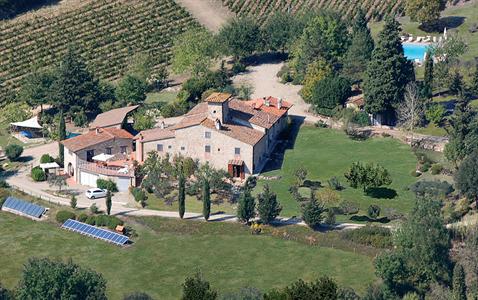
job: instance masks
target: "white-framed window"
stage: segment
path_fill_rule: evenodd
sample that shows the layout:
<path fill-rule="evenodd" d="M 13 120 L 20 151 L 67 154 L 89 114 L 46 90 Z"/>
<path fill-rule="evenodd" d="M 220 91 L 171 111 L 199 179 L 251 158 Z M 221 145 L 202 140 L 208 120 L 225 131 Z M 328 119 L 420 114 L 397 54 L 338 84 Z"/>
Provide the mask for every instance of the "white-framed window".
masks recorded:
<path fill-rule="evenodd" d="M 235 151 L 235 155 L 240 155 L 241 153 L 241 149 L 238 147 L 236 147 L 234 151 Z"/>
<path fill-rule="evenodd" d="M 127 146 L 120 146 L 120 152 L 123 154 L 127 154 Z"/>
<path fill-rule="evenodd" d="M 207 153 L 211 153 L 211 146 L 210 145 L 206 145 L 205 148 L 205 152 Z"/>
<path fill-rule="evenodd" d="M 211 137 L 211 132 L 210 131 L 206 131 L 205 133 L 205 137 L 206 139 L 210 139 Z"/>
<path fill-rule="evenodd" d="M 157 144 L 157 151 L 159 152 L 163 152 L 163 144 Z"/>
<path fill-rule="evenodd" d="M 106 150 L 106 154 L 111 155 L 112 153 L 112 148 L 111 147 L 107 147 Z"/>

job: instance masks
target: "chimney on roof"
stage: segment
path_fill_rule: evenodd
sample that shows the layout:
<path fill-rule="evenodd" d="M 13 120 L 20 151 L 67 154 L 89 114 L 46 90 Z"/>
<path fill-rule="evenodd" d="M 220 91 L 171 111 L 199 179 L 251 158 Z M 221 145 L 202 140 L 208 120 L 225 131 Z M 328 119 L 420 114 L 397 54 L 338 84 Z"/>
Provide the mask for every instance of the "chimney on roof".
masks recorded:
<path fill-rule="evenodd" d="M 95 130 L 96 134 L 99 134 L 100 132 L 100 128 L 96 127 Z"/>
<path fill-rule="evenodd" d="M 277 108 L 280 109 L 282 108 L 282 104 L 283 100 L 282 98 L 278 98 L 277 104 Z"/>
<path fill-rule="evenodd" d="M 215 127 L 217 130 L 221 130 L 221 121 L 218 119 L 216 119 L 215 122 Z"/>
<path fill-rule="evenodd" d="M 162 129 L 165 129 L 165 124 L 163 120 L 160 125 L 161 130 Z"/>
<path fill-rule="evenodd" d="M 268 98 L 264 97 L 263 96 L 265 106 L 269 107 L 270 105 L 270 100 Z"/>

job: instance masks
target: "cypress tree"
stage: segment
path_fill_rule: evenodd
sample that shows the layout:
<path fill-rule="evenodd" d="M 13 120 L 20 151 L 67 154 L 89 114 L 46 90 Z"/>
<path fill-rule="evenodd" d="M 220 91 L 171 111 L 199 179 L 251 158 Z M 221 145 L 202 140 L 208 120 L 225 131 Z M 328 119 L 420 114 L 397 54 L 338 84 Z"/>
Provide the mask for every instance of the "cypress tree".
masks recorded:
<path fill-rule="evenodd" d="M 467 300 L 466 291 L 465 274 L 464 269 L 461 264 L 456 264 L 454 268 L 453 273 L 452 291 L 453 295 L 452 299 L 455 300 Z"/>
<path fill-rule="evenodd" d="M 255 200 L 251 193 L 250 189 L 247 186 L 241 195 L 241 196 L 238 203 L 237 214 L 238 219 L 242 221 L 247 223 L 252 218 L 255 216 Z"/>
<path fill-rule="evenodd" d="M 450 84 L 449 91 L 452 95 L 459 95 L 463 90 L 463 76 L 457 71 L 456 71 L 453 76 L 452 80 Z"/>
<path fill-rule="evenodd" d="M 477 63 L 474 74 L 472 78 L 471 85 L 470 89 L 472 93 L 476 96 L 478 96 L 478 65 Z"/>
<path fill-rule="evenodd" d="M 433 73 L 434 65 L 432 56 L 430 51 L 428 51 L 426 55 L 425 64 L 425 69 L 423 87 L 423 94 L 427 99 L 431 99 L 433 96 Z"/>
<path fill-rule="evenodd" d="M 202 192 L 203 204 L 203 215 L 206 221 L 209 219 L 210 215 L 211 200 L 210 199 L 210 185 L 208 180 L 206 179 L 204 179 Z"/>
<path fill-rule="evenodd" d="M 371 60 L 367 66 L 364 81 L 365 107 L 366 111 L 373 114 L 380 113 L 385 113 L 392 115 L 399 104 L 403 102 L 406 84 L 415 79 L 413 64 L 405 57 L 399 34 L 400 34 L 400 25 L 395 19 L 388 17 L 385 23 L 384 29 L 380 32 L 378 42 L 372 54 Z"/>
<path fill-rule="evenodd" d="M 59 147 L 59 154 L 58 159 L 60 164 L 63 164 L 64 162 L 64 146 L 61 142 L 61 141 L 66 139 L 66 128 L 64 116 L 63 111 L 60 111 L 60 115 L 58 131 Z"/>
<path fill-rule="evenodd" d="M 182 169 L 179 175 L 179 180 L 178 185 L 179 185 L 178 189 L 179 189 L 178 193 L 179 211 L 180 218 L 182 219 L 184 215 L 185 211 L 185 179 Z"/>
<path fill-rule="evenodd" d="M 266 184 L 264 187 L 263 192 L 258 195 L 258 211 L 260 219 L 263 223 L 268 224 L 272 221 L 279 215 L 282 210 L 281 204 L 277 201 L 277 195 L 271 191 L 269 185 Z"/>
<path fill-rule="evenodd" d="M 107 214 L 110 215 L 112 206 L 112 200 L 111 193 L 108 189 L 106 196 L 105 202 L 106 206 Z"/>

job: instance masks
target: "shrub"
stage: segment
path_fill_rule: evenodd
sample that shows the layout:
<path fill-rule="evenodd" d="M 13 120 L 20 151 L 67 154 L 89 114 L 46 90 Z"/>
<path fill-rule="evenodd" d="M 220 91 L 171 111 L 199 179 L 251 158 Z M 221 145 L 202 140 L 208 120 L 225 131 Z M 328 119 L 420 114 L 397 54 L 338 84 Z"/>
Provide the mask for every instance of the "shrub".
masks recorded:
<path fill-rule="evenodd" d="M 84 111 L 83 110 L 75 114 L 73 121 L 75 126 L 79 127 L 83 127 L 87 124 L 88 120 L 86 115 Z"/>
<path fill-rule="evenodd" d="M 342 190 L 344 188 L 343 186 L 337 177 L 333 176 L 329 181 L 328 179 L 328 184 L 331 189 L 338 191 Z"/>
<path fill-rule="evenodd" d="M 431 174 L 436 175 L 440 174 L 443 170 L 443 166 L 440 164 L 432 164 L 431 169 Z"/>
<path fill-rule="evenodd" d="M 232 68 L 233 75 L 234 74 L 236 74 L 241 73 L 246 71 L 246 67 L 243 63 L 239 62 L 235 62 Z"/>
<path fill-rule="evenodd" d="M 321 120 L 318 120 L 314 125 L 315 127 L 320 128 L 328 128 L 328 127 L 327 123 Z"/>
<path fill-rule="evenodd" d="M 96 225 L 96 216 L 88 216 L 86 220 L 85 219 L 85 223 L 89 224 L 90 225 Z"/>
<path fill-rule="evenodd" d="M 303 208 L 303 219 L 306 224 L 310 227 L 313 228 L 317 226 L 321 223 L 323 219 L 324 207 L 321 203 L 314 199 L 311 199 Z"/>
<path fill-rule="evenodd" d="M 359 207 L 353 203 L 349 201 L 342 201 L 340 204 L 339 208 L 341 212 L 345 215 L 356 214 L 359 212 Z"/>
<path fill-rule="evenodd" d="M 45 181 L 46 179 L 46 173 L 38 166 L 33 168 L 32 167 L 31 173 L 31 177 L 34 181 L 38 182 Z"/>
<path fill-rule="evenodd" d="M 90 209 L 91 213 L 95 214 L 99 213 L 99 209 L 94 202 L 90 207 Z"/>
<path fill-rule="evenodd" d="M 410 190 L 418 196 L 443 197 L 447 196 L 454 191 L 454 190 L 451 184 L 445 181 L 436 181 L 419 181 L 415 183 L 410 186 Z"/>
<path fill-rule="evenodd" d="M 422 174 L 421 173 L 416 171 L 417 170 L 413 170 L 411 173 L 412 176 L 414 177 L 418 177 Z"/>
<path fill-rule="evenodd" d="M 419 170 L 423 173 L 427 172 L 430 168 L 431 167 L 431 163 L 427 161 L 428 162 L 426 162 L 420 166 Z"/>
<path fill-rule="evenodd" d="M 8 183 L 4 180 L 0 180 L 0 188 L 8 188 L 10 187 Z"/>
<path fill-rule="evenodd" d="M 63 224 L 66 220 L 71 219 L 76 219 L 76 216 L 74 212 L 64 210 L 61 210 L 57 212 L 56 217 L 56 221 L 59 223 Z"/>
<path fill-rule="evenodd" d="M 375 219 L 379 217 L 381 209 L 380 208 L 378 205 L 370 205 L 367 210 L 367 214 L 371 219 Z"/>
<path fill-rule="evenodd" d="M 70 204 L 71 208 L 75 209 L 77 206 L 77 199 L 75 195 L 72 195 L 70 200 Z"/>
<path fill-rule="evenodd" d="M 361 228 L 353 230 L 343 231 L 342 236 L 344 238 L 363 245 L 371 246 L 379 248 L 388 248 L 392 247 L 392 237 L 390 229 L 378 226 L 367 225 Z"/>
<path fill-rule="evenodd" d="M 354 112 L 350 121 L 355 124 L 356 124 L 361 127 L 369 126 L 370 125 L 370 121 L 369 117 L 367 113 L 363 111 L 359 111 L 361 112 Z"/>
<path fill-rule="evenodd" d="M 8 158 L 11 161 L 15 161 L 20 157 L 23 152 L 23 148 L 21 145 L 11 144 L 5 147 L 5 154 Z"/>
<path fill-rule="evenodd" d="M 95 220 L 96 222 L 96 226 L 100 226 L 107 227 L 111 229 L 115 229 L 117 225 L 123 225 L 124 223 L 123 221 L 118 218 L 114 216 L 104 215 L 98 215 Z"/>
<path fill-rule="evenodd" d="M 87 214 L 83 213 L 82 213 L 78 215 L 77 220 L 81 222 L 85 222 L 87 220 L 88 216 Z"/>
<path fill-rule="evenodd" d="M 48 154 L 44 154 L 41 156 L 40 163 L 44 164 L 42 163 L 50 163 L 55 161 L 53 157 Z"/>
<path fill-rule="evenodd" d="M 109 179 L 108 180 L 102 179 L 97 179 L 96 183 L 98 188 L 103 189 L 105 189 L 111 192 L 118 192 L 118 189 L 116 183 Z"/>

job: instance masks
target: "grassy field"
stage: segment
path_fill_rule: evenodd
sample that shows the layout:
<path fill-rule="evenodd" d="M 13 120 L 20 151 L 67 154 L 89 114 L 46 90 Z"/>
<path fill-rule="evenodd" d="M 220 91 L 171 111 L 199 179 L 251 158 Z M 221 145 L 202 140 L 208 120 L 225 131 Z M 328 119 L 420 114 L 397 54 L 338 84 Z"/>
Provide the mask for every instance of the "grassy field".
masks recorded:
<path fill-rule="evenodd" d="M 267 182 L 278 196 L 279 200 L 283 207 L 282 216 L 300 215 L 298 203 L 292 198 L 288 190 L 294 181 L 293 173 L 300 165 L 308 170 L 308 180 L 318 180 L 327 187 L 327 180 L 336 175 L 347 188 L 339 192 L 341 198 L 357 204 L 361 209 L 361 213 L 365 213 L 368 206 L 372 204 L 378 204 L 383 209 L 392 208 L 404 213 L 409 212 L 413 205 L 413 194 L 406 188 L 417 179 L 410 175 L 416 166 L 416 158 L 408 146 L 390 138 L 374 138 L 363 141 L 355 141 L 347 137 L 343 132 L 329 129 L 320 129 L 312 127 L 301 127 L 294 148 L 286 151 L 282 168 L 265 173 L 264 176 L 282 176 L 280 180 L 261 181 L 255 191 L 260 191 L 263 184 Z M 398 195 L 392 199 L 378 199 L 365 195 L 361 189 L 354 189 L 347 186 L 343 174 L 355 161 L 378 163 L 388 169 L 391 174 L 393 182 L 389 188 L 394 190 Z"/>
<path fill-rule="evenodd" d="M 247 227 L 238 224 L 220 223 L 210 223 L 154 218 L 128 219 L 127 222 L 134 227 L 138 235 L 133 245 L 122 248 L 63 230 L 49 222 L 36 222 L 4 212 L 0 212 L 0 247 L 2 251 L 0 258 L 0 279 L 7 288 L 13 288 L 18 282 L 23 265 L 29 257 L 33 256 L 64 260 L 72 258 L 74 262 L 103 274 L 108 283 L 108 296 L 112 299 L 120 299 L 126 292 L 143 291 L 158 299 L 178 299 L 181 292 L 181 284 L 186 277 L 200 269 L 203 274 L 220 293 L 232 291 L 245 286 L 253 286 L 265 291 L 275 287 L 284 286 L 300 278 L 311 280 L 323 275 L 329 275 L 336 279 L 339 284 L 352 287 L 363 294 L 367 284 L 375 280 L 372 263 L 373 254 L 369 253 L 358 254 L 359 250 L 345 251 L 340 249 L 340 242 L 335 246 L 330 244 L 338 233 L 309 233 L 320 235 L 318 244 L 327 246 L 311 246 L 303 242 L 287 240 L 269 235 L 251 235 Z M 308 229 L 296 228 L 301 231 Z"/>
<path fill-rule="evenodd" d="M 178 211 L 177 191 L 174 191 L 175 201 L 170 204 L 166 204 L 166 202 L 162 199 L 157 198 L 154 194 L 148 194 L 147 207 L 145 208 L 152 209 L 171 211 Z M 222 212 L 229 214 L 235 214 L 237 209 L 236 205 L 234 205 L 224 202 L 219 203 L 214 200 L 214 194 L 212 197 L 211 214 Z M 192 212 L 201 213 L 203 208 L 203 203 L 194 196 L 186 195 L 185 203 L 187 212 Z"/>
<path fill-rule="evenodd" d="M 162 90 L 164 91 L 148 93 L 147 96 L 145 103 L 147 104 L 158 103 L 158 102 L 169 103 L 173 102 L 176 98 L 178 92 L 170 91 L 166 91 Z"/>

